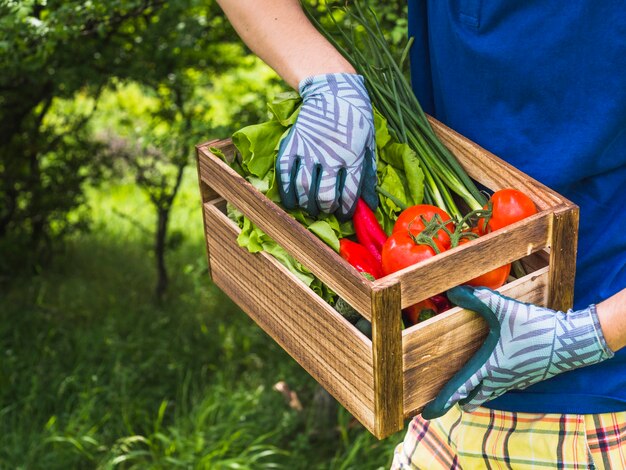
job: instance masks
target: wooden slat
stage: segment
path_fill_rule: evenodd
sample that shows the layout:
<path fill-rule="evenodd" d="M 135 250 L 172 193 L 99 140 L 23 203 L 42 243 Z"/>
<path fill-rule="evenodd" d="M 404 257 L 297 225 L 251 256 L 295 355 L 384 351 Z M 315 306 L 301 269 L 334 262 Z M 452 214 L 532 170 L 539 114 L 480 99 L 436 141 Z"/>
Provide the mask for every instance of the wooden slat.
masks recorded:
<path fill-rule="evenodd" d="M 575 278 L 579 213 L 578 207 L 574 205 L 569 205 L 553 214 L 550 259 L 550 286 L 548 306 L 556 310 L 566 311 L 573 306 L 574 294 L 574 284 Z"/>
<path fill-rule="evenodd" d="M 207 221 L 206 235 L 209 240 L 213 278 L 215 283 L 363 424 L 375 435 L 374 410 L 373 354 L 371 342 L 298 279 L 272 257 L 264 253 L 252 254 L 237 245 L 236 240 L 239 230 L 214 204 L 205 204 L 204 209 Z"/>
<path fill-rule="evenodd" d="M 449 128 L 442 123 L 433 118 L 429 118 L 434 131 L 457 158 L 470 177 L 494 191 L 506 188 L 515 188 L 527 194 L 542 211 L 570 202 L 568 200 L 546 186 L 517 169 L 505 161 Z"/>
<path fill-rule="evenodd" d="M 290 254 L 310 270 L 322 281 L 347 301 L 367 319 L 371 319 L 371 282 L 364 278 L 336 253 L 303 226 L 285 213 L 282 209 L 258 191 L 221 160 L 211 154 L 207 146 L 198 146 L 199 164 L 201 180 L 213 188 L 223 197 L 234 205 Z M 228 149 L 227 145 L 222 148 Z"/>
<path fill-rule="evenodd" d="M 203 219 L 203 225 L 206 232 L 206 219 L 205 214 L 203 209 L 203 205 L 208 202 L 214 200 L 219 196 L 216 191 L 212 189 L 209 185 L 202 181 L 200 174 L 200 167 L 198 163 L 197 165 L 198 181 L 199 185 L 201 200 L 201 207 Z M 211 276 L 211 272 L 210 257 L 208 240 L 205 239 L 207 262 L 209 276 Z M 220 141 L 216 139 L 208 142 L 205 145 L 209 146 L 214 145 L 219 143 Z M 198 152 L 196 152 L 196 156 L 198 159 Z"/>
<path fill-rule="evenodd" d="M 399 284 L 396 284 L 387 288 L 373 291 L 372 296 L 372 338 L 374 377 L 375 436 L 382 439 L 403 428 L 402 336 L 401 300 Z"/>
<path fill-rule="evenodd" d="M 410 417 L 419 413 L 426 404 L 433 399 L 441 388 L 469 359 L 482 343 L 487 333 L 487 325 L 477 313 L 458 308 L 454 308 L 415 326 L 403 331 L 404 408 L 404 417 Z M 548 266 L 540 270 L 508 284 L 499 289 L 503 294 L 523 301 L 543 305 L 547 303 Z"/>
<path fill-rule="evenodd" d="M 550 223 L 552 216 L 550 212 L 541 212 L 528 218 L 456 248 L 442 253 L 425 261 L 387 276 L 375 282 L 374 286 L 389 286 L 400 281 L 402 296 L 402 308 L 406 307 L 469 280 L 509 262 L 519 259 L 543 248 L 547 245 L 550 234 Z"/>

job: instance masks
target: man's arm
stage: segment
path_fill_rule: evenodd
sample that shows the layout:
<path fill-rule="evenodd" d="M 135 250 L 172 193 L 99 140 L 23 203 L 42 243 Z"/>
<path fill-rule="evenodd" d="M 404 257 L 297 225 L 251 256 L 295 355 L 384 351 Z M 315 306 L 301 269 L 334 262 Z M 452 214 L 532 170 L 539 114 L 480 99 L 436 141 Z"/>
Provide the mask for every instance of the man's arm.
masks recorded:
<path fill-rule="evenodd" d="M 299 84 L 304 78 L 315 75 L 333 73 L 355 73 L 354 67 L 313 27 L 304 14 L 298 0 L 273 0 L 269 1 L 249 0 L 217 0 L 219 4 L 242 39 L 260 58 L 270 66 L 291 86 L 297 89 Z"/>
<path fill-rule="evenodd" d="M 626 288 L 613 296 L 597 305 L 598 318 L 607 344 L 611 350 L 616 351 L 626 346 Z"/>

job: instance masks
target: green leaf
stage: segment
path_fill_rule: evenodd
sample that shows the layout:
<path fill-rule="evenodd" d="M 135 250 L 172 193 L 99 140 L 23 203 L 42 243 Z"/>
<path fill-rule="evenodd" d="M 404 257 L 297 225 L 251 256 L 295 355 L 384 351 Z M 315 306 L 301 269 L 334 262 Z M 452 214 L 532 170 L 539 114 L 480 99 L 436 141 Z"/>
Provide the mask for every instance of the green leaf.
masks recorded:
<path fill-rule="evenodd" d="M 424 187 L 424 175 L 422 170 L 416 153 L 406 144 L 395 143 L 391 143 L 385 147 L 381 153 L 381 157 L 397 170 L 400 170 L 399 174 L 405 176 L 406 185 L 409 189 L 411 204 L 419 204 L 423 201 Z"/>
<path fill-rule="evenodd" d="M 385 148 L 380 151 L 380 159 L 399 170 L 404 170 L 404 164 L 402 156 L 403 150 L 403 144 L 395 143 L 389 143 Z"/>
<path fill-rule="evenodd" d="M 333 249 L 337 252 L 339 252 L 339 239 L 335 231 L 327 221 L 323 221 L 319 220 L 311 224 L 307 228 Z"/>
<path fill-rule="evenodd" d="M 406 145 L 402 144 L 406 149 L 403 153 L 404 168 L 407 181 L 413 204 L 420 204 L 423 202 L 424 194 L 424 174 L 422 170 L 416 153 Z"/>
<path fill-rule="evenodd" d="M 263 250 L 263 237 L 265 234 L 252 223 L 248 218 L 244 218 L 242 230 L 237 239 L 238 245 L 247 249 L 252 253 L 256 253 Z"/>
<path fill-rule="evenodd" d="M 407 200 L 407 194 L 401 177 L 392 165 L 388 165 L 385 169 L 381 179 L 381 187 L 404 204 L 410 205 L 410 201 Z M 395 219 L 401 210 L 391 199 L 385 197 L 381 197 L 381 209 L 383 213 L 392 219 Z"/>
<path fill-rule="evenodd" d="M 291 272 L 308 286 L 312 288 L 327 300 L 334 300 L 333 293 L 323 289 L 321 282 L 314 277 L 312 273 L 294 258 L 288 254 L 286 250 L 279 245 L 248 219 L 242 216 L 243 223 L 242 230 L 237 239 L 238 245 L 245 248 L 252 253 L 256 253 L 264 251 L 272 255 Z M 228 214 L 231 219 L 239 218 L 237 212 L 232 206 L 227 206 Z"/>
<path fill-rule="evenodd" d="M 257 178 L 253 176 L 249 176 L 248 180 L 258 191 L 264 194 L 266 194 L 268 191 L 270 187 L 270 178 L 267 177 L 263 178 Z M 270 175 L 270 172 L 268 172 L 268 175 Z"/>
<path fill-rule="evenodd" d="M 286 250 L 274 242 L 264 244 L 264 250 L 273 256 L 291 272 L 308 286 L 311 286 L 315 278 L 312 273 L 290 255 L 288 254 Z"/>
<path fill-rule="evenodd" d="M 226 163 L 229 164 L 231 164 L 230 163 L 225 155 L 222 151 L 222 150 L 215 147 L 209 147 L 209 151 Z"/>
<path fill-rule="evenodd" d="M 273 101 L 268 102 L 267 106 L 269 111 L 275 120 L 279 122 L 283 126 L 287 127 L 294 124 L 299 111 L 299 106 L 301 103 L 301 97 L 294 91 L 277 94 Z"/>
<path fill-rule="evenodd" d="M 385 147 L 391 138 L 387 124 L 386 120 L 374 107 L 374 122 L 376 143 L 377 149 L 381 149 Z"/>
<path fill-rule="evenodd" d="M 283 126 L 279 123 L 275 121 L 267 121 L 267 122 L 246 127 L 238 131 L 233 134 L 233 142 L 241 154 L 242 158 L 242 167 L 251 174 L 259 178 L 263 178 L 270 169 L 273 168 L 276 157 L 276 149 L 284 130 Z"/>
<path fill-rule="evenodd" d="M 276 173 L 274 169 L 271 169 L 266 176 L 266 178 L 268 181 L 268 189 L 265 194 L 268 198 L 274 202 L 279 203 L 281 202 L 280 195 L 278 189 L 278 178 L 276 177 Z"/>

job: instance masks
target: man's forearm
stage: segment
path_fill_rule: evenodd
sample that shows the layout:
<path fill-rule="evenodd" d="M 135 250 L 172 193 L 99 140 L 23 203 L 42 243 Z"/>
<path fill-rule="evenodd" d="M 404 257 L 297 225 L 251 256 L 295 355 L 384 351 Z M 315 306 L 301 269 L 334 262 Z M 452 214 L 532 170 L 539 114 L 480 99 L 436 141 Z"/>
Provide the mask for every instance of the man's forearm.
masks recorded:
<path fill-rule="evenodd" d="M 296 88 L 301 80 L 311 75 L 346 72 L 354 73 L 354 67 L 313 27 L 304 14 L 298 0 L 218 0 L 219 4 L 242 39 L 258 56 L 270 66 L 291 86 Z"/>
<path fill-rule="evenodd" d="M 613 296 L 597 305 L 597 310 L 598 316 L 607 345 L 615 352 L 626 345 L 626 288 Z"/>

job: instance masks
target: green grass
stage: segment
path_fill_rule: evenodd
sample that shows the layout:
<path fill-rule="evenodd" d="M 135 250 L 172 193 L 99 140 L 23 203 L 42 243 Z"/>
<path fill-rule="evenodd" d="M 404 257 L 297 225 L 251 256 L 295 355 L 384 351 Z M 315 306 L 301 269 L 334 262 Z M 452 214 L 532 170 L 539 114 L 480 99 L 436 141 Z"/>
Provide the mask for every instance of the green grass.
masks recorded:
<path fill-rule="evenodd" d="M 345 409 L 333 414 L 329 432 L 320 434 L 314 400 L 316 382 L 208 280 L 194 168 L 190 168 L 171 225 L 184 235 L 184 242 L 167 256 L 172 285 L 163 304 L 153 302 L 154 264 L 150 251 L 151 238 L 117 212 L 129 213 L 142 225 L 150 228 L 154 218 L 141 193 L 131 185 L 113 186 L 89 193 L 94 219 L 92 232 L 71 239 L 62 253 L 38 275 L 19 275 L 0 287 L 0 468 L 48 469 L 171 468 L 228 469 L 265 468 L 313 469 L 372 469 L 389 467 L 393 447 L 402 437 L 397 435 L 380 443 L 353 422 Z M 299 394 L 305 409 L 299 413 L 289 408 L 272 386 L 283 379 Z"/>

